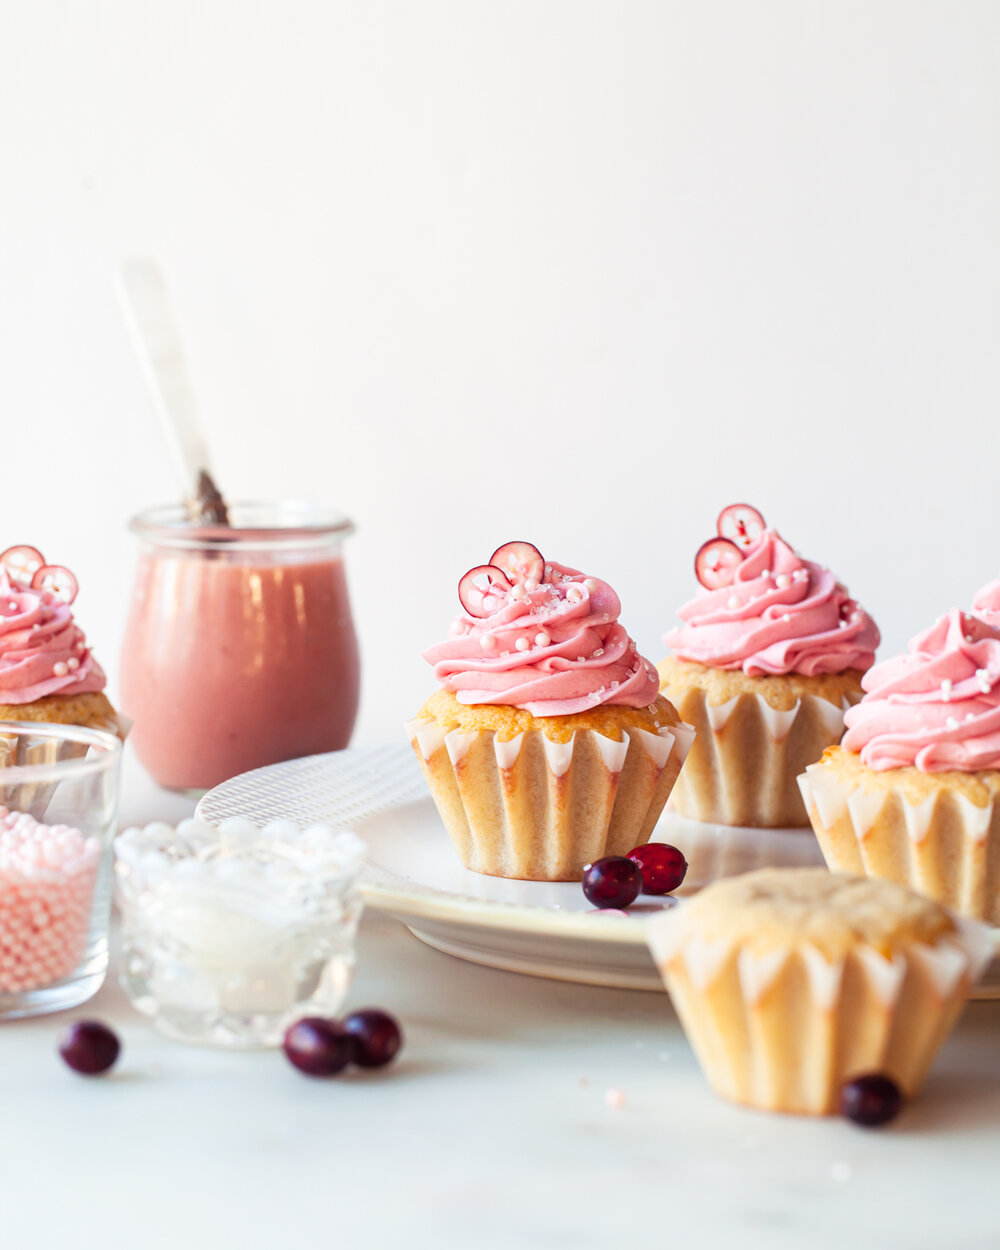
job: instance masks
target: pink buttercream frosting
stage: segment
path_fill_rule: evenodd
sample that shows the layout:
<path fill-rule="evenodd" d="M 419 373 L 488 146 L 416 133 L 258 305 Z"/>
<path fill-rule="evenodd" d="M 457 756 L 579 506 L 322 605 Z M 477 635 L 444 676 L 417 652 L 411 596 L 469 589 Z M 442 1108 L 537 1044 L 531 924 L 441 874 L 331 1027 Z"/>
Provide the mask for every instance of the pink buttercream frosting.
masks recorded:
<path fill-rule="evenodd" d="M 860 755 L 863 763 L 876 770 L 915 766 L 925 772 L 956 770 L 967 772 L 1000 768 L 1000 618 L 991 623 L 979 610 L 966 614 L 955 608 L 909 642 L 907 653 L 884 661 L 872 668 L 862 680 L 866 696 L 845 714 L 844 747 Z"/>
<path fill-rule="evenodd" d="M 94 693 L 105 689 L 105 674 L 92 655 L 68 605 L 50 590 L 33 589 L 12 580 L 0 566 L 0 703 L 19 705 L 30 703 L 44 696 L 58 694 Z"/>
<path fill-rule="evenodd" d="M 636 646 L 618 620 L 621 605 L 617 594 L 606 582 L 553 562 L 545 564 L 545 579 L 532 590 L 517 584 L 500 597 L 498 609 L 482 619 L 462 612 L 453 623 L 450 638 L 423 652 L 441 686 L 463 703 L 512 705 L 526 710 L 534 716 L 558 716 L 583 711 L 602 704 L 642 707 L 651 704 L 658 695 L 658 676 L 653 665 L 637 653 Z"/>
<path fill-rule="evenodd" d="M 810 675 L 840 672 L 852 668 L 866 671 L 872 664 L 881 635 L 871 616 L 852 599 L 830 571 L 798 556 L 774 529 L 766 529 L 747 547 L 745 557 L 735 569 L 733 583 L 719 589 L 704 591 L 678 611 L 682 626 L 666 633 L 663 639 L 679 658 L 722 669 L 741 669 L 750 676 L 796 673 Z"/>
<path fill-rule="evenodd" d="M 974 613 L 984 616 L 988 621 L 1000 622 L 1000 578 L 986 584 L 975 596 L 972 609 Z"/>

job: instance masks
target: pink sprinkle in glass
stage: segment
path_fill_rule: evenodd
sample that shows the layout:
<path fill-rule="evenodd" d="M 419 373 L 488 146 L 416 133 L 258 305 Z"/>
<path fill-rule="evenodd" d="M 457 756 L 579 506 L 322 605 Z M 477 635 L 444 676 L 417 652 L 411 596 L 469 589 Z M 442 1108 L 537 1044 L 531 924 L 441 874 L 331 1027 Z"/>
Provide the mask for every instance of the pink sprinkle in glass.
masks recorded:
<path fill-rule="evenodd" d="M 72 1008 L 90 999 L 101 986 L 108 968 L 108 935 L 111 895 L 111 844 L 115 829 L 121 744 L 115 735 L 97 730 L 49 724 L 0 722 L 0 1019 L 24 1017 Z"/>

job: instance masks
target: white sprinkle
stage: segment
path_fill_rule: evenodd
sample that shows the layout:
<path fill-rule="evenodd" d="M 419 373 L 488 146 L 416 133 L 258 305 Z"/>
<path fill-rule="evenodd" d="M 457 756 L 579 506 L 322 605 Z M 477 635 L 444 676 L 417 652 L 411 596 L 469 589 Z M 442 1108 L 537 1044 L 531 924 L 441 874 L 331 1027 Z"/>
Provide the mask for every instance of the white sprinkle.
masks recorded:
<path fill-rule="evenodd" d="M 67 661 L 68 669 L 71 671 L 76 671 L 79 667 L 80 662 L 76 657 L 72 657 Z"/>
<path fill-rule="evenodd" d="M 584 587 L 590 592 L 597 590 L 597 581 L 593 578 L 586 578 L 583 583 Z"/>
<path fill-rule="evenodd" d="M 738 595 L 731 595 L 727 602 L 728 609 L 736 609 L 740 607 L 742 602 Z"/>
<path fill-rule="evenodd" d="M 464 627 L 462 623 L 456 620 L 451 624 L 449 632 L 452 636 L 456 636 L 464 632 Z"/>
<path fill-rule="evenodd" d="M 968 722 L 975 720 L 975 714 L 971 712 L 966 714 L 965 720 Z"/>
<path fill-rule="evenodd" d="M 528 639 L 524 637 L 520 637 L 515 641 L 515 646 L 518 651 L 525 651 L 529 649 L 530 643 Z"/>
<path fill-rule="evenodd" d="M 512 598 L 519 600 L 524 598 L 526 593 L 524 586 L 519 583 L 513 586 L 510 592 Z"/>
<path fill-rule="evenodd" d="M 510 650 L 506 650 L 499 653 L 498 658 L 507 658 L 510 654 Z"/>
<path fill-rule="evenodd" d="M 603 620 L 605 621 L 609 621 L 610 619 L 610 614 L 608 613 L 604 613 L 603 616 Z"/>
<path fill-rule="evenodd" d="M 527 592 L 531 592 L 537 590 L 539 587 L 539 582 L 533 578 L 527 578 L 524 583 L 524 587 Z"/>
<path fill-rule="evenodd" d="M 593 654 L 595 658 L 604 655 L 604 649 L 600 647 L 596 648 Z"/>
<path fill-rule="evenodd" d="M 567 592 L 567 598 L 570 602 L 577 603 L 583 600 L 584 594 L 583 590 L 577 585 L 571 585 Z"/>
<path fill-rule="evenodd" d="M 8 603 L 9 610 L 13 612 L 18 610 L 18 604 L 12 601 Z"/>
<path fill-rule="evenodd" d="M 946 678 L 941 681 L 942 697 L 945 702 L 949 701 L 951 696 L 953 684 L 952 679 Z"/>
<path fill-rule="evenodd" d="M 770 569 L 766 569 L 762 572 L 761 577 L 765 579 L 770 579 L 772 576 L 772 572 Z"/>
<path fill-rule="evenodd" d="M 970 644 L 974 642 L 973 636 L 969 634 L 965 634 L 965 641 Z"/>
<path fill-rule="evenodd" d="M 605 1102 L 608 1107 L 614 1109 L 619 1109 L 623 1107 L 626 1101 L 624 1092 L 620 1089 L 616 1088 L 609 1088 L 605 1094 Z"/>
<path fill-rule="evenodd" d="M 843 629 L 847 628 L 849 623 L 845 620 L 841 620 L 839 623 L 839 628 Z"/>
<path fill-rule="evenodd" d="M 576 657 L 576 662 L 581 663 L 585 662 L 585 657 L 581 655 L 580 655 Z"/>
<path fill-rule="evenodd" d="M 482 635 L 480 641 L 482 647 L 487 650 L 495 648 L 497 644 L 497 640 L 495 636 L 487 633 Z"/>
<path fill-rule="evenodd" d="M 790 614 L 786 613 L 782 615 L 782 621 L 786 623 L 790 622 L 791 618 Z"/>
<path fill-rule="evenodd" d="M 946 720 L 946 727 L 951 730 L 958 729 L 958 722 L 956 718 L 950 715 Z"/>
<path fill-rule="evenodd" d="M 780 574 L 775 578 L 776 584 L 779 588 L 785 588 L 789 586 L 791 582 L 789 575 L 785 574 Z"/>
<path fill-rule="evenodd" d="M 60 661 L 53 665 L 53 672 L 55 676 L 66 676 L 68 672 L 67 664 Z"/>
<path fill-rule="evenodd" d="M 549 634 L 544 631 L 541 631 L 536 635 L 535 640 L 536 645 L 540 647 L 545 647 L 549 645 L 551 640 Z"/>

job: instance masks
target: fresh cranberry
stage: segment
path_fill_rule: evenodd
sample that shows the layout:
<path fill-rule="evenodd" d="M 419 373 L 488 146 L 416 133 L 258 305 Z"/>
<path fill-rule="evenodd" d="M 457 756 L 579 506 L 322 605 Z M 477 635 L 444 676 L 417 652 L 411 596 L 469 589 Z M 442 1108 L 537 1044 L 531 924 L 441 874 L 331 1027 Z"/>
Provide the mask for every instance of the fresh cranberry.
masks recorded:
<path fill-rule="evenodd" d="M 638 864 L 642 877 L 642 892 L 651 895 L 661 895 L 673 893 L 682 883 L 686 875 L 688 865 L 681 851 L 672 845 L 661 843 L 650 843 L 636 848 L 629 853 L 628 858 Z"/>
<path fill-rule="evenodd" d="M 121 1049 L 119 1039 L 111 1029 L 97 1021 L 75 1021 L 64 1030 L 60 1037 L 58 1047 L 60 1056 L 70 1068 L 83 1075 L 96 1075 L 106 1072 L 115 1064 Z"/>
<path fill-rule="evenodd" d="M 304 1017 L 291 1025 L 285 1034 L 283 1044 L 285 1053 L 290 1062 L 304 1074 L 319 1077 L 330 1077 L 340 1072 L 354 1059 L 355 1041 L 337 1021 L 318 1017 Z"/>
<path fill-rule="evenodd" d="M 841 1113 L 858 1125 L 869 1127 L 880 1126 L 894 1119 L 901 1109 L 902 1097 L 898 1086 L 888 1077 L 876 1073 L 859 1076 L 846 1083 L 841 1090 Z"/>
<path fill-rule="evenodd" d="M 607 856 L 585 867 L 582 879 L 582 886 L 585 896 L 596 908 L 626 908 L 635 901 L 642 887 L 642 874 L 638 865 L 630 858 L 619 856 Z"/>
<path fill-rule="evenodd" d="M 379 1009 L 369 1008 L 355 1011 L 343 1021 L 343 1027 L 354 1041 L 353 1062 L 361 1067 L 374 1068 L 383 1066 L 391 1062 L 401 1048 L 403 1036 L 400 1026 L 393 1016 Z"/>

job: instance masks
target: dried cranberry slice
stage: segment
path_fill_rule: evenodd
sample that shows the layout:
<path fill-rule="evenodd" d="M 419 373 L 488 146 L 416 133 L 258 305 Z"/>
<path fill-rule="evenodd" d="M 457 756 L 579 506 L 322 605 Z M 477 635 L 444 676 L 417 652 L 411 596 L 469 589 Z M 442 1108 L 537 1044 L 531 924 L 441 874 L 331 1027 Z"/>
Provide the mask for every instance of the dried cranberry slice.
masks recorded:
<path fill-rule="evenodd" d="M 44 564 L 35 571 L 31 581 L 31 588 L 38 590 L 46 590 L 50 591 L 67 604 L 71 604 L 76 598 L 78 591 L 78 583 L 74 574 L 68 569 L 62 566 Z"/>
<path fill-rule="evenodd" d="M 744 556 L 740 548 L 729 539 L 717 537 L 709 540 L 701 546 L 696 554 L 694 564 L 696 575 L 700 583 L 711 591 L 730 585 L 733 581 L 736 568 L 743 562 Z"/>
<path fill-rule="evenodd" d="M 40 551 L 29 545 L 11 546 L 0 554 L 0 564 L 6 571 L 10 579 L 24 585 L 30 585 L 33 577 L 37 570 L 46 564 Z"/>
<path fill-rule="evenodd" d="M 761 513 L 750 505 L 743 503 L 735 503 L 724 508 L 717 519 L 717 532 L 719 536 L 726 538 L 743 548 L 749 547 L 765 530 L 766 524 Z"/>
<path fill-rule="evenodd" d="M 523 541 L 515 541 L 504 544 L 491 555 L 490 564 L 500 569 L 512 583 L 523 583 L 531 579 L 540 584 L 544 580 L 545 563 L 541 554 L 533 544 Z"/>
<path fill-rule="evenodd" d="M 499 607 L 505 595 L 512 587 L 511 583 L 500 569 L 492 565 L 482 565 L 471 569 L 463 575 L 458 584 L 458 596 L 463 607 L 469 615 L 479 618 L 488 616 Z"/>

